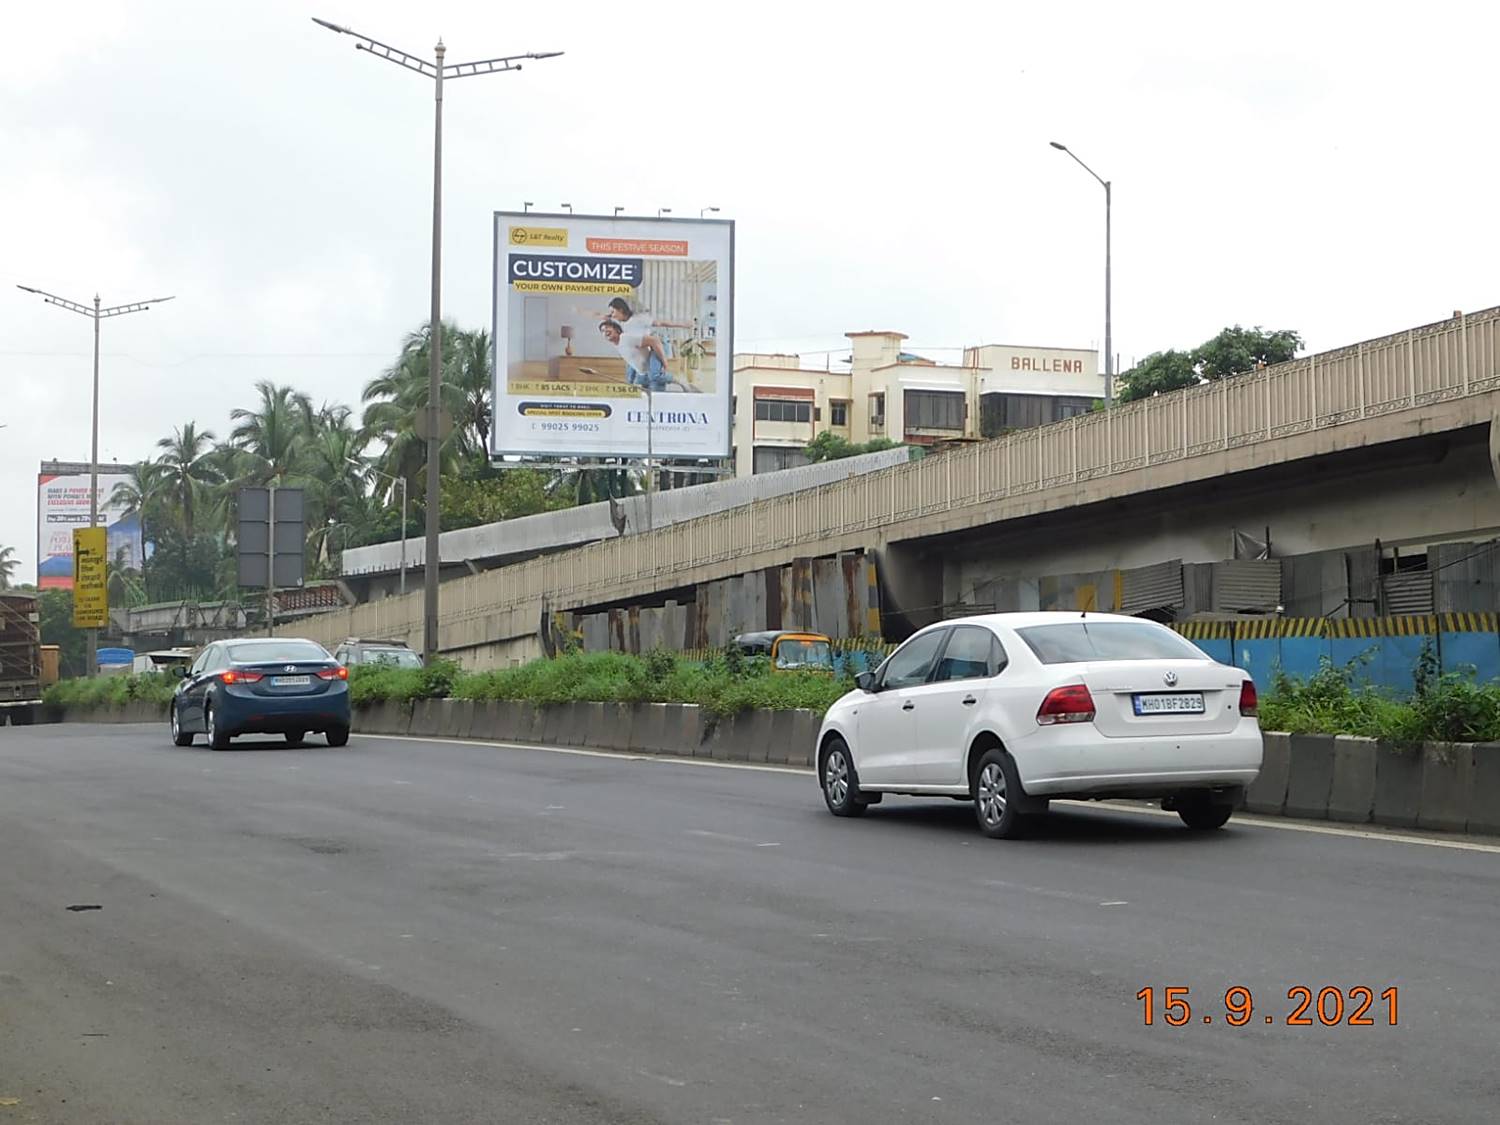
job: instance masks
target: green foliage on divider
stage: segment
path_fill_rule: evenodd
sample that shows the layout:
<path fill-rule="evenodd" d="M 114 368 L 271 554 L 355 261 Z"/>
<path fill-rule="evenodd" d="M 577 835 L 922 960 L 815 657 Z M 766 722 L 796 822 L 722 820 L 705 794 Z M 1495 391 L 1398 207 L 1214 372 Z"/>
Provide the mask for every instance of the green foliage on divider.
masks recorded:
<path fill-rule="evenodd" d="M 113 675 L 63 680 L 48 687 L 44 693 L 44 703 L 67 707 L 111 706 L 141 701 L 164 705 L 171 700 L 178 682 L 177 678 L 159 673 Z"/>
<path fill-rule="evenodd" d="M 803 674 L 772 674 L 765 659 L 733 659 L 721 656 L 701 665 L 681 661 L 666 651 L 638 657 L 617 653 L 571 653 L 517 667 L 480 673 L 464 673 L 452 668 L 435 677 L 433 669 L 357 668 L 350 672 L 355 706 L 449 696 L 460 699 L 525 701 L 539 706 L 572 702 L 694 703 L 719 716 L 755 708 L 824 710 L 853 685 L 847 680 Z"/>
<path fill-rule="evenodd" d="M 1425 742 L 1500 742 L 1500 683 L 1476 683 L 1472 675 L 1457 673 L 1439 674 L 1434 662 L 1424 657 L 1415 676 L 1415 692 L 1409 700 L 1400 700 L 1359 680 L 1359 661 L 1339 667 L 1325 657 L 1317 674 L 1300 682 L 1280 673 L 1261 702 L 1260 721 L 1262 729 L 1301 734 L 1338 734 L 1370 737 L 1392 743 L 1410 745 Z"/>

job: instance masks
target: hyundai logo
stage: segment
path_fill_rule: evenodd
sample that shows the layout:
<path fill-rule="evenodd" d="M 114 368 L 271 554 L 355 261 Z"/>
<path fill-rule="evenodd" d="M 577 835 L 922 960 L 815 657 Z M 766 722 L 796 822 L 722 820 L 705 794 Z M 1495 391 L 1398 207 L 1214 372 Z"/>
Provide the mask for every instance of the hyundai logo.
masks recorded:
<path fill-rule="evenodd" d="M 1178 675 L 1173 671 L 1167 671 L 1164 675 L 1164 682 L 1166 686 L 1171 687 L 1175 686 L 1178 681 Z"/>
<path fill-rule="evenodd" d="M 293 672 L 297 669 L 295 665 L 289 664 L 284 667 L 284 671 L 289 672 Z M 1175 683 L 1175 675 L 1169 674 L 1171 677 L 1170 683 Z"/>

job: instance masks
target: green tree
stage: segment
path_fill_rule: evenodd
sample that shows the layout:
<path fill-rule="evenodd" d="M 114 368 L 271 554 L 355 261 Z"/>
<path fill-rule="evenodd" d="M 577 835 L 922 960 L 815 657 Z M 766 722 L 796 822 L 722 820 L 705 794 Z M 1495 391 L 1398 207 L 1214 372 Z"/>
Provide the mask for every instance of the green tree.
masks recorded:
<path fill-rule="evenodd" d="M 60 651 L 60 674 L 65 677 L 83 676 L 87 670 L 87 632 L 73 627 L 73 599 L 70 591 L 51 589 L 41 592 L 39 609 L 41 641 L 46 645 L 57 645 Z"/>
<path fill-rule="evenodd" d="M 177 512 L 184 535 L 190 540 L 195 536 L 196 518 L 204 496 L 224 480 L 211 455 L 214 447 L 215 436 L 210 430 L 199 431 L 191 420 L 173 431 L 172 436 L 158 440 L 158 447 L 164 451 L 157 461 L 160 467 L 160 487 Z"/>
<path fill-rule="evenodd" d="M 824 431 L 816 436 L 804 449 L 809 462 L 816 463 L 842 459 L 897 447 L 898 443 L 888 438 L 877 438 L 864 443 L 852 443 L 831 431 Z"/>
<path fill-rule="evenodd" d="M 1116 393 L 1118 401 L 1127 402 L 1196 385 L 1200 381 L 1194 365 L 1193 355 L 1175 349 L 1150 354 L 1120 377 L 1121 385 Z"/>
<path fill-rule="evenodd" d="M 1213 380 L 1288 361 L 1304 346 L 1300 334 L 1291 330 L 1266 330 L 1258 326 L 1250 329 L 1235 325 L 1223 330 L 1216 336 L 1193 351 L 1193 359 L 1199 374 L 1205 379 Z"/>
<path fill-rule="evenodd" d="M 261 381 L 255 385 L 261 401 L 253 409 L 237 408 L 231 412 L 231 419 L 235 424 L 230 437 L 233 446 L 248 456 L 249 460 L 237 466 L 241 471 L 236 482 L 240 485 L 265 485 L 274 479 L 286 482 L 297 476 L 302 465 L 302 444 L 308 429 L 308 419 L 315 413 L 307 396 L 290 387 L 278 386 L 268 381 Z"/>
<path fill-rule="evenodd" d="M 19 561 L 15 556 L 14 548 L 9 546 L 0 547 L 0 590 L 12 589 L 15 572 L 19 566 Z"/>
<path fill-rule="evenodd" d="M 443 478 L 440 526 L 446 531 L 526 516 L 570 506 L 570 498 L 549 493 L 547 474 L 537 468 L 506 469 L 491 479 L 468 479 L 452 476 Z"/>

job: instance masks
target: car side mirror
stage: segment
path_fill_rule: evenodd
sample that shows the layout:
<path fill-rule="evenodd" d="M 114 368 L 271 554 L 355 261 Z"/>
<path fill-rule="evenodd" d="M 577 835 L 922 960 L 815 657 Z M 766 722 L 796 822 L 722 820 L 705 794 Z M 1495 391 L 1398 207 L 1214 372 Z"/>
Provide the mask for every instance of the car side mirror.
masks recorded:
<path fill-rule="evenodd" d="M 869 693 L 874 693 L 877 691 L 876 682 L 876 673 L 869 671 L 865 671 L 857 674 L 855 678 L 856 687 L 860 690 Z"/>

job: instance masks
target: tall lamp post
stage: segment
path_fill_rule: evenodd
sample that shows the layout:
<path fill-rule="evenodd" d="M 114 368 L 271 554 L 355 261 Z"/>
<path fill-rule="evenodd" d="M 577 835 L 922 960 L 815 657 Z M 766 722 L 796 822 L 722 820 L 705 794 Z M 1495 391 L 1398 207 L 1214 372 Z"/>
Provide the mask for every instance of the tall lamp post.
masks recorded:
<path fill-rule="evenodd" d="M 427 444 L 423 653 L 430 662 L 438 653 L 440 457 L 439 407 L 441 384 L 441 244 L 443 83 L 445 79 L 520 70 L 523 60 L 557 57 L 564 52 L 536 52 L 459 64 L 444 64 L 446 47 L 439 39 L 432 62 L 403 51 L 342 26 L 314 17 L 313 22 L 331 31 L 357 38 L 356 48 L 433 79 L 435 104 L 431 288 L 428 400 L 425 413 L 425 437 Z"/>
<path fill-rule="evenodd" d="M 405 478 L 390 474 L 366 465 L 353 458 L 346 458 L 349 464 L 369 471 L 380 477 L 391 480 L 400 491 L 401 497 L 401 543 L 400 566 L 400 592 L 403 596 L 406 592 L 407 558 L 406 540 L 407 536 L 407 482 Z"/>
<path fill-rule="evenodd" d="M 73 301 L 29 286 L 17 285 L 22 290 L 42 297 L 46 303 L 89 317 L 93 320 L 93 368 L 90 477 L 90 527 L 98 527 L 98 483 L 100 322 L 104 319 L 147 310 L 152 306 L 174 299 L 170 296 L 154 298 L 110 307 L 102 307 L 100 298 L 96 293 L 91 306 Z M 91 627 L 88 631 L 88 666 L 85 675 L 92 676 L 97 673 L 97 650 L 98 630 Z"/>
<path fill-rule="evenodd" d="M 1067 154 L 1072 158 L 1103 186 L 1105 194 L 1106 226 L 1105 271 L 1105 393 L 1106 407 L 1112 406 L 1113 399 L 1114 354 L 1112 344 L 1111 295 L 1111 182 L 1102 178 L 1064 144 L 1052 140 L 1050 146 Z"/>

